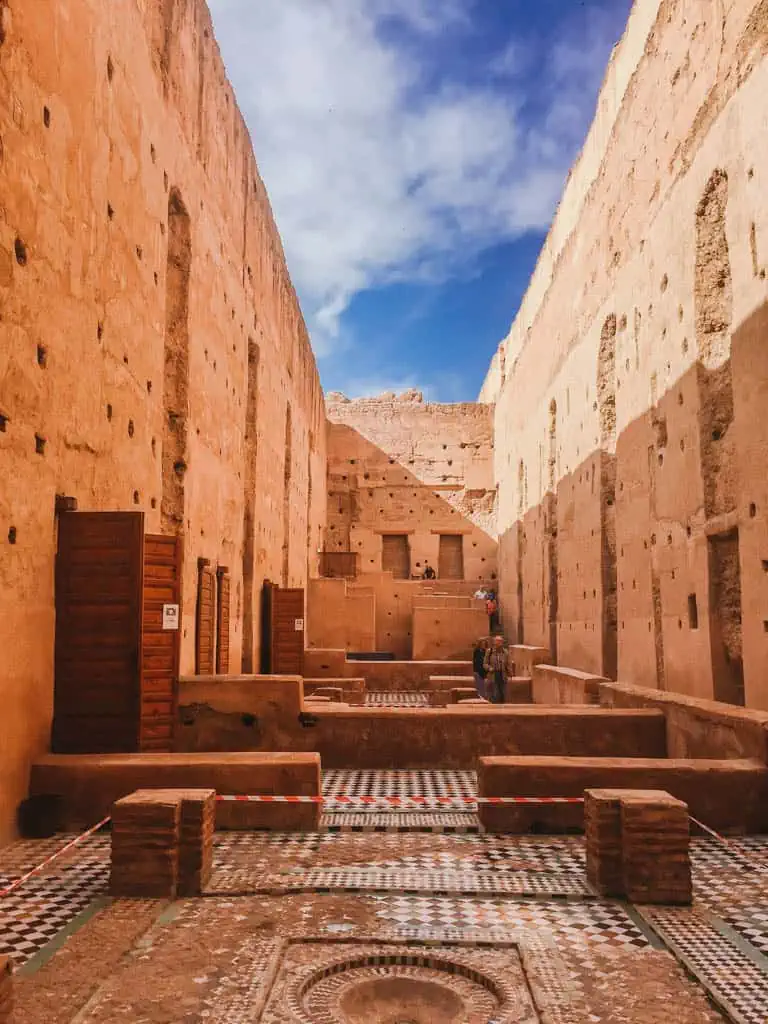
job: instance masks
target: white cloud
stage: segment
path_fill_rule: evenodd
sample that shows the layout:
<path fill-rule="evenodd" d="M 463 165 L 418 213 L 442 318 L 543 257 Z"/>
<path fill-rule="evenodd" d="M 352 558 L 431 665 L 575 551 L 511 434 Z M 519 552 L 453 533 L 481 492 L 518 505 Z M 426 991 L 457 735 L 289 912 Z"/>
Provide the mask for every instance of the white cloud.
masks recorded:
<path fill-rule="evenodd" d="M 541 110 L 540 127 L 531 130 L 521 115 L 522 83 L 508 81 L 504 92 L 492 75 L 482 88 L 443 79 L 438 88 L 425 88 L 425 69 L 414 56 L 418 48 L 395 45 L 396 34 L 383 31 L 391 24 L 429 40 L 446 31 L 471 31 L 470 0 L 209 0 L 226 63 L 247 121 L 285 245 L 290 270 L 301 297 L 316 349 L 322 357 L 345 343 L 341 319 L 355 293 L 404 278 L 444 279 L 475 259 L 485 247 L 548 225 L 565 175 L 589 118 L 584 104 L 594 100 L 594 77 L 603 67 L 586 67 L 580 38 L 572 38 L 557 47 L 535 83 Z M 515 66 L 515 40 L 500 42 L 497 71 Z"/>

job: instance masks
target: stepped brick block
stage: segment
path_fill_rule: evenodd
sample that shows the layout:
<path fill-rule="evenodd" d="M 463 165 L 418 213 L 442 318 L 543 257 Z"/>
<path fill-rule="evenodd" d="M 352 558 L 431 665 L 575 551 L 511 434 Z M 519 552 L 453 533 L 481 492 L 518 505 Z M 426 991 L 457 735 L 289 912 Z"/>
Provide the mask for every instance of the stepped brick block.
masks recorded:
<path fill-rule="evenodd" d="M 172 789 L 166 790 L 140 790 L 134 796 L 160 796 L 181 800 L 181 812 L 179 838 L 177 896 L 198 896 L 210 880 L 213 863 L 213 848 L 216 814 L 216 792 L 212 789 Z"/>
<path fill-rule="evenodd" d="M 689 849 L 689 822 L 687 805 L 668 794 L 655 791 L 638 791 L 621 797 L 621 820 L 624 886 L 625 894 L 630 901 L 637 903 L 689 904 L 692 900 L 692 888 Z"/>
<path fill-rule="evenodd" d="M 0 1024 L 11 1024 L 13 1008 L 13 989 L 12 966 L 10 959 L 6 956 L 0 955 Z"/>
<path fill-rule="evenodd" d="M 621 795 L 627 791 L 604 789 L 587 790 L 584 795 L 584 814 L 587 875 L 589 883 L 600 893 L 607 896 L 621 896 L 624 890 L 621 819 Z"/>
<path fill-rule="evenodd" d="M 113 809 L 110 890 L 115 897 L 175 898 L 178 890 L 179 850 L 182 800 L 178 793 L 165 791 L 139 791 L 116 802 Z"/>

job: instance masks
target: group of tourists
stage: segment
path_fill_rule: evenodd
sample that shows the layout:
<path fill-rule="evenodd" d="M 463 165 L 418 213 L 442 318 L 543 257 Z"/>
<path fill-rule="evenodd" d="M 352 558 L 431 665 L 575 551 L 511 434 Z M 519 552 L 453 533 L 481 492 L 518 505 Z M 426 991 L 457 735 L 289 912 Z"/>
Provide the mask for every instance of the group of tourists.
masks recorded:
<path fill-rule="evenodd" d="M 496 704 L 505 703 L 506 686 L 507 651 L 503 636 L 499 635 L 478 639 L 473 651 L 473 670 L 477 695 Z"/>

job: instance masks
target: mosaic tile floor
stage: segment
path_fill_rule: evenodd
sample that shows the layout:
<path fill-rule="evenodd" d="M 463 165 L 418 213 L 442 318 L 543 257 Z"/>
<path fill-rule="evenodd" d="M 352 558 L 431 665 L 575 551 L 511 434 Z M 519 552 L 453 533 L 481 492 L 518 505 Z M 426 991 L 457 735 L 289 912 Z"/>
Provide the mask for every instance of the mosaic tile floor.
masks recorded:
<path fill-rule="evenodd" d="M 733 840 L 728 850 L 706 838 L 692 841 L 695 901 L 694 909 L 644 908 L 642 916 L 621 904 L 596 898 L 586 885 L 583 840 L 579 837 L 502 836 L 476 833 L 475 813 L 427 804 L 417 810 L 382 811 L 378 805 L 337 811 L 331 802 L 323 818 L 323 833 L 220 833 L 216 836 L 214 877 L 204 905 L 228 899 L 231 907 L 260 897 L 317 912 L 345 898 L 394 940 L 429 944 L 515 942 L 535 935 L 561 952 L 573 971 L 585 971 L 597 982 L 616 956 L 665 956 L 658 950 L 666 946 L 703 984 L 738 1024 L 765 1024 L 768 1020 L 768 837 Z M 0 900 L 0 951 L 11 955 L 17 965 L 24 964 L 107 891 L 109 834 L 95 835 L 10 897 Z M 326 771 L 323 792 L 330 799 L 417 795 L 426 799 L 474 796 L 476 783 L 472 772 Z M 67 843 L 69 835 L 52 840 L 18 843 L 0 852 L 0 888 Z"/>

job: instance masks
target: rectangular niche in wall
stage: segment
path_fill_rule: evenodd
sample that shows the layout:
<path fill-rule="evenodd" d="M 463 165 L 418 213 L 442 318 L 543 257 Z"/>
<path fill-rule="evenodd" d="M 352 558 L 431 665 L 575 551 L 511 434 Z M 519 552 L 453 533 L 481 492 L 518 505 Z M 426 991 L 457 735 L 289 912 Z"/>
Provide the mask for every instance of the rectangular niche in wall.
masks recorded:
<path fill-rule="evenodd" d="M 464 576 L 463 541 L 463 535 L 440 535 L 439 542 L 438 577 L 447 580 L 462 580 Z"/>
<path fill-rule="evenodd" d="M 408 534 L 398 535 L 382 535 L 382 569 L 386 572 L 392 572 L 394 578 L 407 579 L 411 576 L 410 559 L 410 548 Z"/>

